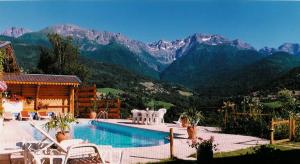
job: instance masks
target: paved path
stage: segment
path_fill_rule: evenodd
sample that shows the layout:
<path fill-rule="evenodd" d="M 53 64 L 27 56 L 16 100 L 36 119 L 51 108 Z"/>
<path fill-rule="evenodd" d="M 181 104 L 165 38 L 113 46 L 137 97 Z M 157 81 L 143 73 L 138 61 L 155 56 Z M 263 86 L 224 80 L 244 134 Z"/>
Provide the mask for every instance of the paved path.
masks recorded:
<path fill-rule="evenodd" d="M 266 144 L 270 141 L 255 137 L 239 135 L 226 134 L 220 133 L 218 129 L 213 127 L 204 127 L 201 126 L 197 127 L 198 135 L 206 139 L 210 138 L 210 136 L 215 136 L 215 141 L 218 145 L 218 151 L 221 152 L 230 151 L 257 145 L 258 144 Z M 174 124 L 156 125 L 139 125 L 131 124 L 130 120 L 109 119 L 111 120 L 100 120 L 102 121 L 136 127 L 160 131 L 169 132 L 169 128 L 173 128 L 178 137 L 174 139 L 175 157 L 186 159 L 191 154 L 195 153 L 195 149 L 189 147 L 187 143 L 188 142 L 186 128 L 181 128 Z M 36 140 L 32 137 L 33 129 L 30 127 L 29 122 L 23 121 L 12 121 L 8 122 L 5 122 L 5 125 L 1 132 L 0 139 L 0 152 L 6 148 L 11 148 L 15 147 L 16 143 L 23 141 L 29 141 Z M 124 150 L 124 154 L 123 163 L 142 163 L 158 161 L 164 159 L 169 158 L 170 154 L 169 144 L 163 144 L 165 145 L 147 147 L 131 148 L 117 148 Z M 90 121 L 86 119 L 81 119 L 79 121 L 81 122 Z M 42 124 L 43 122 L 37 121 Z"/>

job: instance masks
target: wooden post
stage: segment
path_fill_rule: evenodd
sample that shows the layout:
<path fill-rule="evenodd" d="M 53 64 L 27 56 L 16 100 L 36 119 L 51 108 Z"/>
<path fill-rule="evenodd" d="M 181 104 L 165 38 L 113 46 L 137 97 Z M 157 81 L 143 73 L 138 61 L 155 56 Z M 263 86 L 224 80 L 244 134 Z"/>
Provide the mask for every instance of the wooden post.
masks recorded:
<path fill-rule="evenodd" d="M 293 120 L 291 116 L 289 119 L 289 125 L 288 123 L 289 129 L 289 140 L 292 141 L 293 137 Z"/>
<path fill-rule="evenodd" d="M 224 121 L 224 125 L 225 129 L 227 125 L 227 113 L 228 115 L 227 110 L 225 107 Z"/>
<path fill-rule="evenodd" d="M 79 104 L 78 97 L 79 91 L 79 87 L 77 86 L 75 90 L 74 104 L 75 102 L 74 107 L 75 108 L 74 111 L 76 108 L 76 115 L 80 116 L 79 115 Z"/>
<path fill-rule="evenodd" d="M 94 97 L 93 97 L 96 101 L 97 95 L 97 91 L 96 84 L 94 84 L 93 87 L 93 91 Z"/>
<path fill-rule="evenodd" d="M 173 146 L 174 142 L 174 139 L 173 128 L 170 128 L 170 158 L 173 159 L 174 157 L 174 144 Z"/>
<path fill-rule="evenodd" d="M 34 106 L 34 110 L 37 110 L 38 106 L 39 99 L 40 85 L 37 85 L 36 88 L 36 92 Z"/>
<path fill-rule="evenodd" d="M 270 135 L 270 144 L 274 144 L 274 129 L 275 131 L 274 126 L 274 119 L 272 118 L 271 122 Z"/>
<path fill-rule="evenodd" d="M 292 135 L 293 139 L 295 139 L 296 133 L 296 119 L 294 119 L 296 118 L 292 119 Z"/>
<path fill-rule="evenodd" d="M 65 106 L 64 108 L 65 104 L 65 101 L 68 99 L 62 99 L 62 107 L 63 105 L 62 109 L 62 113 L 65 113 Z"/>
<path fill-rule="evenodd" d="M 74 117 L 74 86 L 71 86 L 70 88 L 69 103 L 69 113 L 71 113 Z"/>

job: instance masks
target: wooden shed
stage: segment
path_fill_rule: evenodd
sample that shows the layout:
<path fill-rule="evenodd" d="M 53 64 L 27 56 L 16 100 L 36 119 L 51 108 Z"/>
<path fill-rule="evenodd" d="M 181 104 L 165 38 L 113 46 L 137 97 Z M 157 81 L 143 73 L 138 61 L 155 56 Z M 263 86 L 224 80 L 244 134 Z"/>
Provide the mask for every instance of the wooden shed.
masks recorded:
<path fill-rule="evenodd" d="M 60 75 L 38 74 L 32 74 L 10 73 L 4 73 L 1 80 L 5 81 L 8 87 L 7 92 L 10 96 L 19 96 L 21 101 L 23 101 L 23 110 L 33 111 L 40 110 L 44 110 L 49 112 L 62 113 L 71 112 L 69 113 L 74 113 L 74 106 L 75 90 L 81 82 L 77 76 L 67 75 Z"/>

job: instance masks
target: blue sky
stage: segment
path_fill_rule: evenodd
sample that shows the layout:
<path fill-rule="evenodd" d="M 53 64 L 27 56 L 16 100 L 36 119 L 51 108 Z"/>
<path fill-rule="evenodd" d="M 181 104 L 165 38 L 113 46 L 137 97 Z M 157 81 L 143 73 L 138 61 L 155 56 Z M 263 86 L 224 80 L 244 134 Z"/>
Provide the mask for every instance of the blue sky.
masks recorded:
<path fill-rule="evenodd" d="M 111 1 L 107 0 L 97 1 L 24 1 L 0 2 L 0 32 L 11 26 L 24 27 L 33 30 L 39 30 L 47 26 L 57 24 L 75 24 L 90 29 L 103 30 L 122 33 L 130 38 L 149 42 L 161 39 L 170 40 L 183 38 L 194 33 L 220 34 L 230 39 L 234 39 L 238 38 L 253 45 L 257 48 L 265 46 L 276 47 L 285 42 L 296 42 L 300 43 L 300 2 L 268 1 L 233 1 L 207 0 L 203 1 L 189 0 L 185 1 L 181 0 L 127 0 Z"/>

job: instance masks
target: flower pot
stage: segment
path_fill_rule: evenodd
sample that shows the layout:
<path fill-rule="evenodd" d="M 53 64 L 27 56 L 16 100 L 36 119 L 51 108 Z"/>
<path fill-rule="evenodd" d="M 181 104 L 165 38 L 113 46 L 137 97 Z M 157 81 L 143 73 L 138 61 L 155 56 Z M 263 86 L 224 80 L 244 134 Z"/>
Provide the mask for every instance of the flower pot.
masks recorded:
<path fill-rule="evenodd" d="M 64 140 L 70 139 L 70 136 L 68 132 L 63 133 L 61 132 L 57 132 L 56 137 L 57 141 L 60 142 Z"/>
<path fill-rule="evenodd" d="M 212 163 L 213 156 L 213 152 L 212 148 L 201 148 L 201 146 L 199 146 L 199 148 L 197 150 L 197 163 L 201 164 L 206 163 L 204 164 L 208 164 Z"/>
<path fill-rule="evenodd" d="M 91 119 L 95 119 L 97 115 L 97 113 L 93 111 L 91 113 L 90 111 L 89 118 Z"/>
<path fill-rule="evenodd" d="M 181 120 L 181 126 L 183 127 L 187 127 L 188 125 L 188 121 L 187 117 L 181 117 L 180 122 Z"/>
<path fill-rule="evenodd" d="M 197 137 L 197 130 L 196 126 L 189 126 L 187 127 L 188 139 L 196 139 Z"/>

